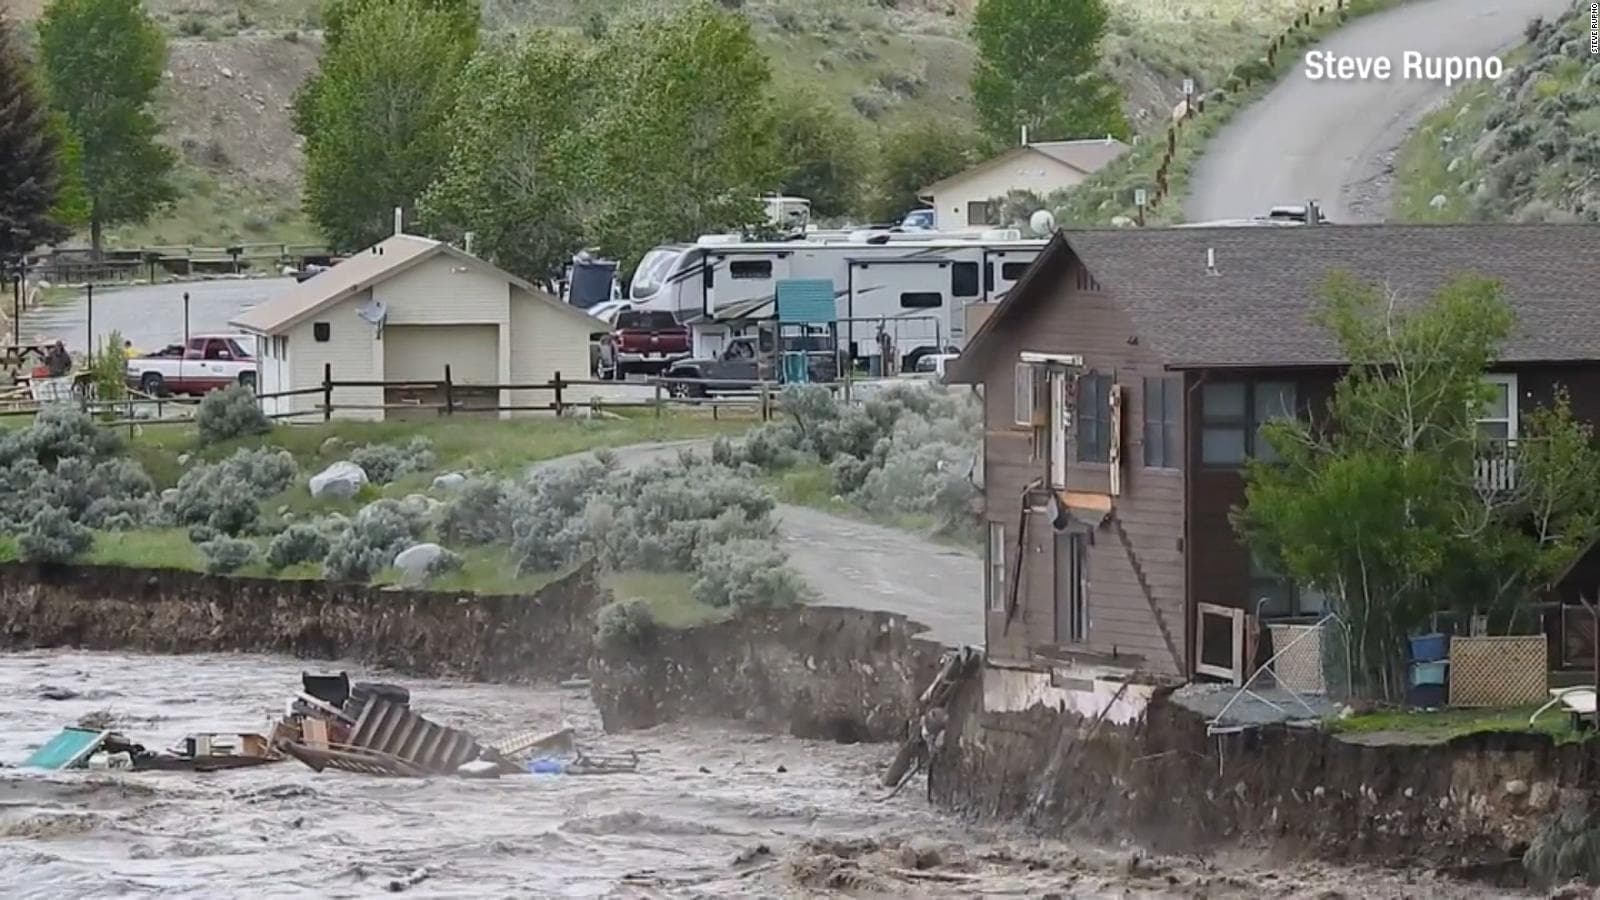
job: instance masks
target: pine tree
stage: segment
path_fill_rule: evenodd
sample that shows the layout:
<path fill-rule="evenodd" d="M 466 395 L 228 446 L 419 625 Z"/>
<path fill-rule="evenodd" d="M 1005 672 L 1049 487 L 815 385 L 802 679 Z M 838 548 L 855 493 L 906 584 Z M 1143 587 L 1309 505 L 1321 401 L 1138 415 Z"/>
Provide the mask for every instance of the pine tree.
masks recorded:
<path fill-rule="evenodd" d="M 0 13 L 0 267 L 8 265 L 37 246 L 62 240 L 69 232 L 52 219 L 60 182 L 60 131 L 51 121 L 44 97 L 20 42 L 5 16 Z"/>

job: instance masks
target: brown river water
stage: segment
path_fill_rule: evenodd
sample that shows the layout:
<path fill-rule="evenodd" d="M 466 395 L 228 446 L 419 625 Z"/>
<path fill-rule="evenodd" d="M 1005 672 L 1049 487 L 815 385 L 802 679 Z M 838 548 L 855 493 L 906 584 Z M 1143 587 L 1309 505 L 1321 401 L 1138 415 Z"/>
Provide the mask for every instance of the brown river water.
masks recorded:
<path fill-rule="evenodd" d="M 59 728 L 94 712 L 112 712 L 122 732 L 151 748 L 168 746 L 194 730 L 262 730 L 297 687 L 301 670 L 336 671 L 408 685 L 417 711 L 489 739 L 534 728 L 576 727 L 581 744 L 599 752 L 641 751 L 640 773 L 608 776 L 515 776 L 492 780 L 375 778 L 337 772 L 316 774 L 296 762 L 214 774 L 0 771 L 0 898 L 253 897 L 295 893 L 323 898 L 388 895 L 393 881 L 426 869 L 407 897 L 1310 897 L 1491 897 L 1505 892 L 1438 879 L 1429 873 L 1363 870 L 1240 855 L 1205 859 L 1142 856 L 1131 850 L 1041 840 L 1007 828 L 977 827 L 928 808 L 919 780 L 889 800 L 874 781 L 891 748 L 820 743 L 756 733 L 721 723 L 694 723 L 614 736 L 601 733 L 598 714 L 582 691 L 411 679 L 344 666 L 261 655 L 154 656 L 66 651 L 0 654 L 0 762 L 15 765 Z M 45 699 L 48 687 L 77 692 L 70 700 Z"/>

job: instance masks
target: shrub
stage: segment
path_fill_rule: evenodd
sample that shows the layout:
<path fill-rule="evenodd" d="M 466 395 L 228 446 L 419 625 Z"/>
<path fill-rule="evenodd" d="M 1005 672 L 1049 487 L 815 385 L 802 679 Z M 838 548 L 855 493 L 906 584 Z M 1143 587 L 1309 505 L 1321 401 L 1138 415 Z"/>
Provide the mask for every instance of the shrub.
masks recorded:
<path fill-rule="evenodd" d="M 126 531 L 148 526 L 157 522 L 159 518 L 157 502 L 153 496 L 147 495 L 140 497 L 102 497 L 92 502 L 80 518 L 80 523 L 92 528 L 110 531 Z"/>
<path fill-rule="evenodd" d="M 699 575 L 692 588 L 694 597 L 701 602 L 718 607 L 732 606 L 739 609 L 788 606 L 806 599 L 807 590 L 797 574 L 787 566 L 787 556 L 773 542 L 753 539 L 738 539 L 707 546 L 698 554 L 697 565 Z"/>
<path fill-rule="evenodd" d="M 286 450 L 270 448 L 240 449 L 219 464 L 224 473 L 234 476 L 253 487 L 262 496 L 280 493 L 287 489 L 295 479 L 298 469 L 293 456 Z"/>
<path fill-rule="evenodd" d="M 241 437 L 267 433 L 271 428 L 271 423 L 261 411 L 253 391 L 241 385 L 234 385 L 220 391 L 211 392 L 204 397 L 196 414 L 196 423 L 202 444 L 209 445 Z"/>
<path fill-rule="evenodd" d="M 362 468 L 373 484 L 385 484 L 411 473 L 425 471 L 434 467 L 436 460 L 431 443 L 427 438 L 419 436 L 414 438 L 404 446 L 389 444 L 368 444 L 351 452 L 349 460 Z"/>
<path fill-rule="evenodd" d="M 509 540 L 511 535 L 509 499 L 504 486 L 500 481 L 486 478 L 469 480 L 446 502 L 441 513 L 439 528 L 441 536 L 448 541 L 470 545 L 480 545 Z"/>
<path fill-rule="evenodd" d="M 308 562 L 321 562 L 329 555 L 330 540 L 323 530 L 312 524 L 298 523 L 290 525 L 272 539 L 267 548 L 266 561 L 273 570 L 279 570 L 290 566 Z"/>
<path fill-rule="evenodd" d="M 180 478 L 175 494 L 163 504 L 167 518 L 177 526 L 204 525 L 222 534 L 239 535 L 259 519 L 258 491 L 255 486 L 223 463 L 191 469 Z"/>
<path fill-rule="evenodd" d="M 551 571 L 574 559 L 583 549 L 587 532 L 580 519 L 591 498 L 598 494 L 614 476 L 612 468 L 601 462 L 587 460 L 571 466 L 538 469 L 510 501 L 512 546 L 522 572 Z"/>
<path fill-rule="evenodd" d="M 93 545 L 93 535 L 88 529 L 73 521 L 65 510 L 58 508 L 44 508 L 35 513 L 18 539 L 19 554 L 21 559 L 32 562 L 67 562 L 85 552 Z"/>
<path fill-rule="evenodd" d="M 205 560 L 205 571 L 211 574 L 225 574 L 234 572 L 251 562 L 256 555 L 256 545 L 250 541 L 227 537 L 219 537 L 210 541 L 199 544 L 198 548 Z"/>
<path fill-rule="evenodd" d="M 596 613 L 596 631 L 599 641 L 603 644 L 621 647 L 639 647 L 647 645 L 656 637 L 659 627 L 646 601 L 637 597 L 610 603 Z"/>
<path fill-rule="evenodd" d="M 331 539 L 324 567 L 326 576 L 337 580 L 356 581 L 370 580 L 373 574 L 390 565 L 396 555 L 420 537 L 422 523 L 407 515 L 398 501 L 383 498 L 370 504 L 359 511 L 348 527 Z"/>
<path fill-rule="evenodd" d="M 190 527 L 187 532 L 190 542 L 197 545 L 212 541 L 222 536 L 220 532 L 206 524 L 198 524 Z"/>
<path fill-rule="evenodd" d="M 448 573 L 459 571 L 465 567 L 465 559 L 459 554 L 446 548 L 441 548 L 442 552 L 434 558 L 427 568 L 426 574 L 428 578 L 435 578 Z"/>
<path fill-rule="evenodd" d="M 91 417 L 75 408 L 55 406 L 41 409 L 34 422 L 21 436 L 10 452 L 19 455 L 32 455 L 44 468 L 53 469 L 59 460 L 69 458 L 82 458 L 94 463 L 112 456 L 122 450 L 122 442 L 115 431 L 102 428 L 95 424 Z"/>

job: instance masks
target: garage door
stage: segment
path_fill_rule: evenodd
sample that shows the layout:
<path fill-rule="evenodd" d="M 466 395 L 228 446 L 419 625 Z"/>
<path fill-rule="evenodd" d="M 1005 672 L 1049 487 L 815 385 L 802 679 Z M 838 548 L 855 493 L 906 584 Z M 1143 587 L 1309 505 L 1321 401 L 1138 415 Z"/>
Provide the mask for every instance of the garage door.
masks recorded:
<path fill-rule="evenodd" d="M 452 379 L 457 384 L 499 384 L 497 325 L 406 325 L 385 327 L 383 334 L 386 381 L 409 380 L 438 381 L 442 379 L 446 364 L 450 366 Z"/>

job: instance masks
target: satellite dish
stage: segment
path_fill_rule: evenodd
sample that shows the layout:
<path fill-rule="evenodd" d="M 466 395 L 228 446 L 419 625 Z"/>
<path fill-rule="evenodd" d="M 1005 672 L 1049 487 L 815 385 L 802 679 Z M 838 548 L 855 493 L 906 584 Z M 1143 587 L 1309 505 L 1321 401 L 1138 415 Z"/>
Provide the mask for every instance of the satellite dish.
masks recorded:
<path fill-rule="evenodd" d="M 375 338 L 380 340 L 387 315 L 387 308 L 385 303 L 374 298 L 358 306 L 356 311 L 359 318 L 366 322 L 375 326 L 376 330 Z"/>
<path fill-rule="evenodd" d="M 1055 229 L 1055 219 L 1052 213 L 1048 210 L 1041 209 L 1033 213 L 1029 220 L 1031 229 L 1037 234 L 1042 236 L 1050 234 Z"/>

